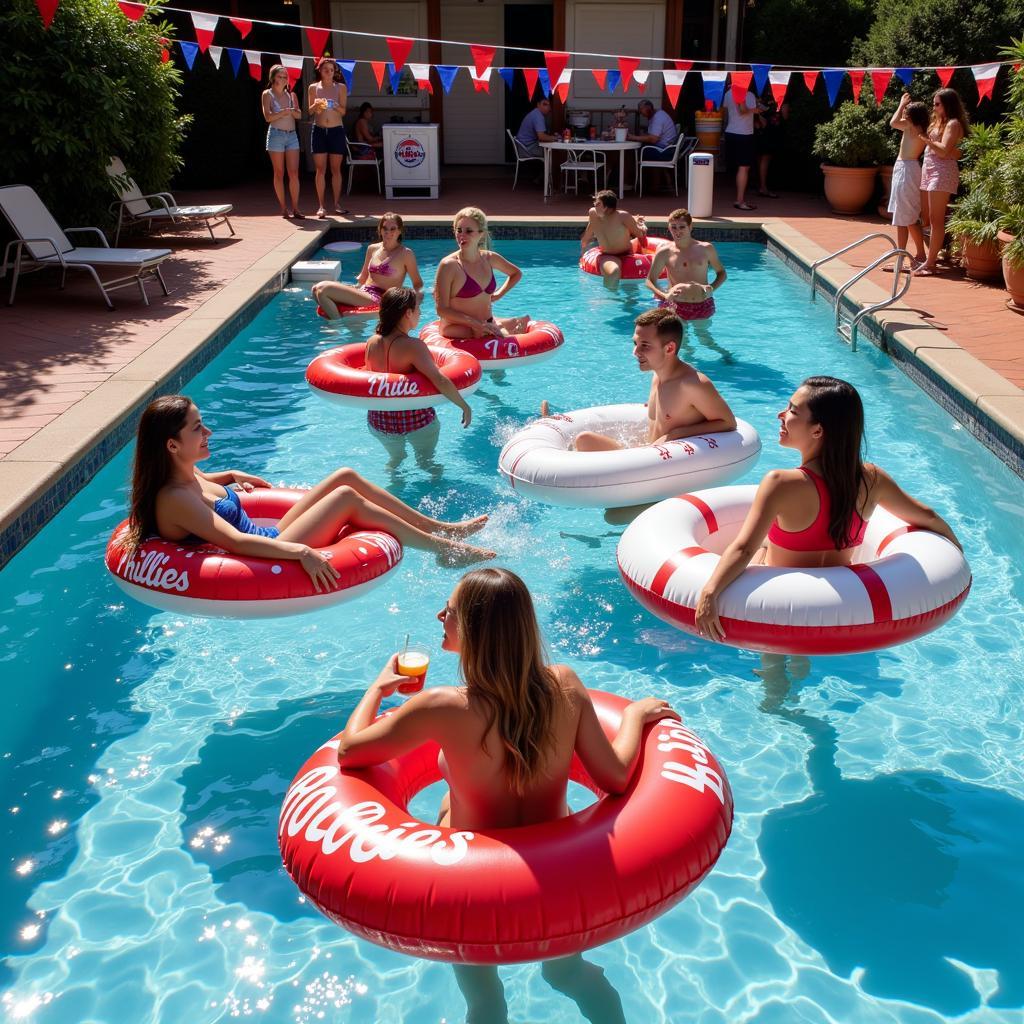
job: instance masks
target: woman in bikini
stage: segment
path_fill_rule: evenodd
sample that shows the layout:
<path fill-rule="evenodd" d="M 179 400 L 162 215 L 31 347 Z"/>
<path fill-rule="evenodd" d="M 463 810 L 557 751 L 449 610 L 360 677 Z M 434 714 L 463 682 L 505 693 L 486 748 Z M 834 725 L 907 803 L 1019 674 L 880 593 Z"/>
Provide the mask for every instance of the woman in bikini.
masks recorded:
<path fill-rule="evenodd" d="M 951 88 L 942 88 L 934 94 L 932 115 L 927 135 L 921 174 L 922 219 L 931 230 L 926 260 L 912 271 L 915 276 L 931 276 L 936 273 L 938 256 L 944 244 L 947 207 L 951 197 L 958 191 L 959 173 L 957 161 L 961 155 L 959 145 L 969 132 L 969 123 L 958 93 Z"/>
<path fill-rule="evenodd" d="M 274 174 L 273 182 L 282 217 L 286 218 L 303 219 L 304 215 L 298 210 L 300 146 L 296 126 L 301 113 L 296 96 L 288 87 L 288 71 L 283 65 L 273 65 L 269 75 L 269 88 L 262 93 L 261 100 L 262 113 L 268 125 L 266 149 L 271 160 Z M 286 170 L 288 175 L 291 213 L 286 202 L 285 179 Z"/>
<path fill-rule="evenodd" d="M 568 816 L 567 785 L 574 752 L 599 787 L 610 793 L 623 793 L 633 773 L 645 724 L 678 715 L 660 698 L 644 698 L 627 706 L 615 741 L 606 739 L 587 690 L 571 667 L 548 664 L 530 593 L 522 579 L 506 569 L 486 568 L 465 574 L 438 615 L 443 628 L 442 648 L 458 655 L 464 686 L 442 686 L 421 691 L 385 717 L 377 719 L 382 698 L 393 695 L 404 678 L 398 675 L 394 654 L 353 711 L 339 740 L 338 759 L 343 769 L 377 765 L 431 740 L 440 744 L 439 766 L 450 787 L 440 807 L 439 825 L 480 831 L 531 825 Z M 548 961 L 541 968 L 548 982 L 578 1002 L 589 1020 L 623 1020 L 620 1000 L 600 969 L 576 956 Z M 468 1020 L 495 1023 L 508 1020 L 502 987 L 495 967 L 456 966 L 456 976 L 469 1005 Z"/>
<path fill-rule="evenodd" d="M 435 283 L 435 305 L 441 321 L 440 329 L 443 336 L 454 339 L 509 336 L 527 331 L 528 316 L 496 319 L 492 313 L 492 304 L 510 291 L 522 277 L 521 271 L 497 253 L 481 247 L 489 241 L 486 216 L 480 209 L 470 207 L 458 212 L 452 222 L 459 250 L 441 260 Z M 495 269 L 507 276 L 505 282 L 498 288 Z"/>
<path fill-rule="evenodd" d="M 917 527 L 938 533 L 961 547 L 951 527 L 929 507 L 906 494 L 881 468 L 861 461 L 864 410 L 858 392 L 847 382 L 828 376 L 814 376 L 804 381 L 778 416 L 780 421 L 779 444 L 799 451 L 802 463 L 798 469 L 770 471 L 762 480 L 746 520 L 701 593 L 696 606 L 696 624 L 700 634 L 718 642 L 725 636 L 717 610 L 717 596 L 751 564 L 798 568 L 812 568 L 850 564 L 874 510 L 878 505 Z"/>
<path fill-rule="evenodd" d="M 308 491 L 273 528 L 255 525 L 244 512 L 235 487 L 248 491 L 272 485 L 262 478 L 236 470 L 209 473 L 198 470 L 198 463 L 209 457 L 210 429 L 204 425 L 199 410 L 186 396 L 174 395 L 154 399 L 142 414 L 138 429 L 130 504 L 130 547 L 133 551 L 145 538 L 156 535 L 172 542 L 208 542 L 245 557 L 298 560 L 318 591 L 336 588 L 339 575 L 319 548 L 334 542 L 344 527 L 386 531 L 406 545 L 432 551 L 445 564 L 462 565 L 495 557 L 493 552 L 466 544 L 460 539 L 484 527 L 486 516 L 452 524 L 425 516 L 347 468 L 337 470 Z"/>
<path fill-rule="evenodd" d="M 417 293 L 422 293 L 423 283 L 413 251 L 404 245 L 404 224 L 400 215 L 388 211 L 379 219 L 377 231 L 380 241 L 368 246 L 362 269 L 354 286 L 334 281 L 320 281 L 312 287 L 313 297 L 330 320 L 340 318 L 339 305 L 358 307 L 379 307 L 382 295 L 390 288 L 401 286 L 407 275 Z"/>
<path fill-rule="evenodd" d="M 329 164 L 332 179 L 332 189 L 335 214 L 346 214 L 350 211 L 341 208 L 342 164 L 347 151 L 347 141 L 343 120 L 347 107 L 347 88 L 342 79 L 336 61 L 330 57 L 322 57 L 317 63 L 318 81 L 310 84 L 307 97 L 308 110 L 314 121 L 311 137 L 311 147 L 315 168 L 315 184 L 319 205 L 317 218 L 326 218 L 326 173 Z"/>

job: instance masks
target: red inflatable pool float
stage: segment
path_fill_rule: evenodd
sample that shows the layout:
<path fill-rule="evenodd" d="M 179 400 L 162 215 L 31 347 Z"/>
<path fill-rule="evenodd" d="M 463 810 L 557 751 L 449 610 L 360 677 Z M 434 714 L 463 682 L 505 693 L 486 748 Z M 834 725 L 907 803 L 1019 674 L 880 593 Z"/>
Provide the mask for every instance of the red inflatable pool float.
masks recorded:
<path fill-rule="evenodd" d="M 401 543 L 391 535 L 377 531 L 346 531 L 332 544 L 318 549 L 330 553 L 331 563 L 340 574 L 338 588 L 317 594 L 310 578 L 297 560 L 247 558 L 207 543 L 190 544 L 153 538 L 144 541 L 132 556 L 124 546 L 129 524 L 127 519 L 116 528 L 108 544 L 104 562 L 120 588 L 136 600 L 159 609 L 200 616 L 239 618 L 275 617 L 301 613 L 349 600 L 378 584 L 399 565 L 403 552 Z M 237 492 L 244 511 L 259 525 L 275 525 L 306 492 L 292 489 L 259 488 L 249 492 Z"/>
<path fill-rule="evenodd" d="M 307 760 L 285 795 L 279 819 L 279 842 L 285 867 L 304 894 L 330 919 L 368 940 L 404 953 L 430 959 L 480 964 L 508 963 L 566 956 L 615 939 L 651 921 L 690 893 L 713 868 L 732 830 L 733 799 L 725 774 L 703 742 L 684 724 L 668 719 L 646 727 L 639 763 L 627 791 L 619 797 L 600 793 L 575 757 L 571 777 L 597 793 L 598 802 L 570 816 L 539 825 L 477 832 L 447 828 L 413 819 L 406 807 L 415 793 L 440 779 L 437 744 L 430 743 L 374 768 L 341 769 L 337 762 L 337 736 L 323 745 Z M 612 694 L 590 691 L 603 728 L 613 738 L 628 701 Z"/>
<path fill-rule="evenodd" d="M 341 318 L 355 317 L 377 315 L 380 310 L 379 304 L 366 305 L 360 306 L 351 306 L 338 303 L 337 307 Z M 316 311 L 318 316 L 328 320 L 331 320 L 324 311 L 318 304 Z"/>
<path fill-rule="evenodd" d="M 306 380 L 321 396 L 342 405 L 363 409 L 410 410 L 430 408 L 448 401 L 421 373 L 404 374 L 370 371 L 365 368 L 365 344 L 354 343 L 330 350 L 315 358 L 307 367 Z M 472 355 L 446 347 L 428 346 L 434 361 L 443 375 L 465 396 L 473 392 L 481 381 L 481 365 Z"/>
<path fill-rule="evenodd" d="M 525 333 L 503 337 L 460 339 L 449 339 L 440 334 L 440 320 L 426 324 L 420 331 L 420 336 L 427 344 L 450 347 L 473 355 L 486 370 L 502 369 L 516 365 L 538 362 L 550 357 L 565 341 L 560 329 L 551 323 L 542 321 L 529 321 Z"/>
<path fill-rule="evenodd" d="M 621 256 L 621 280 L 641 280 L 646 278 L 649 274 L 654 255 L 659 248 L 671 242 L 667 239 L 648 236 L 641 245 L 641 240 L 634 238 L 631 243 L 632 254 Z M 600 260 L 602 253 L 599 247 L 591 247 L 581 257 L 579 263 L 580 268 L 589 274 L 601 277 Z M 659 277 L 663 278 L 667 277 L 667 271 L 663 270 Z"/>

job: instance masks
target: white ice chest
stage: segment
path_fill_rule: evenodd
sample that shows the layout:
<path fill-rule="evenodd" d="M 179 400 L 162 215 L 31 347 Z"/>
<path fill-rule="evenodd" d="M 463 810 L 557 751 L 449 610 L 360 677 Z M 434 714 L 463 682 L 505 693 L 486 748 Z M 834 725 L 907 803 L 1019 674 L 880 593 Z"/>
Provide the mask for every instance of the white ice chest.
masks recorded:
<path fill-rule="evenodd" d="M 291 281 L 314 282 L 326 280 L 340 280 L 342 265 L 340 261 L 324 260 L 308 260 L 295 262 L 291 268 Z"/>

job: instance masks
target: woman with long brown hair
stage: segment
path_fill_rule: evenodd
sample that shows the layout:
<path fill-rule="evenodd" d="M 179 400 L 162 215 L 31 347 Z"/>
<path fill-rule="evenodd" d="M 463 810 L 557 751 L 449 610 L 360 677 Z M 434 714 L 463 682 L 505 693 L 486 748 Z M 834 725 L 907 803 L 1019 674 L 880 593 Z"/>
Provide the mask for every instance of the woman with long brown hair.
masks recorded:
<path fill-rule="evenodd" d="M 867 522 L 876 507 L 883 507 L 911 525 L 940 534 L 961 547 L 951 527 L 935 511 L 905 493 L 880 467 L 861 461 L 864 415 L 861 399 L 853 385 L 831 376 L 807 377 L 779 414 L 779 445 L 797 449 L 802 459 L 798 469 L 770 471 L 762 480 L 746 519 L 699 596 L 696 607 L 697 631 L 715 642 L 726 637 L 717 611 L 717 596 L 751 564 L 797 568 L 849 565 L 865 534 Z"/>
<path fill-rule="evenodd" d="M 548 663 L 531 596 L 523 580 L 507 569 L 485 568 L 464 574 L 438 615 L 443 628 L 442 649 L 458 654 L 463 686 L 443 686 L 422 691 L 376 722 L 381 700 L 409 680 L 397 674 L 397 654 L 392 656 L 350 716 L 338 747 L 339 764 L 349 769 L 382 763 L 431 739 L 440 745 L 439 766 L 450 787 L 440 809 L 439 824 L 476 831 L 531 825 L 563 817 L 569 813 L 566 797 L 571 761 L 575 751 L 597 785 L 609 793 L 623 793 L 634 771 L 644 725 L 660 719 L 679 717 L 663 699 L 645 698 L 627 706 L 615 741 L 607 740 L 584 684 L 570 667 Z M 546 980 L 579 1001 L 590 999 L 600 1004 L 619 999 L 598 970 L 577 956 L 545 963 Z M 495 967 L 456 966 L 456 975 L 470 1006 L 469 1020 L 503 1020 L 504 1001 Z"/>
<path fill-rule="evenodd" d="M 268 125 L 266 148 L 272 163 L 274 176 L 273 183 L 282 218 L 304 219 L 304 215 L 298 210 L 300 147 L 297 132 L 297 124 L 301 114 L 297 98 L 290 88 L 287 69 L 278 63 L 270 69 L 268 87 L 261 95 L 261 107 L 264 118 Z M 289 181 L 290 212 L 286 202 L 285 181 L 286 169 Z"/>
<path fill-rule="evenodd" d="M 235 488 L 246 490 L 271 486 L 265 479 L 237 470 L 204 473 L 197 464 L 209 457 L 211 430 L 205 425 L 195 404 L 182 394 L 156 398 L 143 412 L 138 429 L 131 493 L 129 546 L 133 551 L 145 538 L 156 535 L 173 542 L 209 542 L 241 556 L 300 561 L 318 591 L 335 588 L 339 575 L 319 548 L 334 542 L 345 527 L 383 530 L 406 544 L 433 552 L 448 565 L 466 564 L 494 557 L 494 552 L 466 544 L 460 539 L 484 527 L 486 516 L 455 523 L 442 522 L 419 513 L 347 467 L 337 470 L 308 490 L 274 528 L 253 524 L 240 504 Z"/>

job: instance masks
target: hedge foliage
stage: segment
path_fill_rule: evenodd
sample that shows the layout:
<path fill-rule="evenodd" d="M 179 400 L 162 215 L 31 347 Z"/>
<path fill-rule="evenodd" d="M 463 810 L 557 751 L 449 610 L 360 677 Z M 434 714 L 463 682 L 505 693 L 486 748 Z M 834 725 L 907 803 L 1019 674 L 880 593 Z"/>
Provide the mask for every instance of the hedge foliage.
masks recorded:
<path fill-rule="evenodd" d="M 111 156 L 120 156 L 145 193 L 166 189 L 180 162 L 180 145 L 189 119 L 176 112 L 181 73 L 160 57 L 171 29 L 146 15 L 137 22 L 128 21 L 113 0 L 62 0 L 49 30 L 44 28 L 34 0 L 8 0 L 0 6 L 0 66 L 5 70 L 5 125 L 9 134 L 3 158 L 4 182 L 32 185 L 62 225 L 110 225 L 109 205 L 115 197 L 105 170 Z"/>

